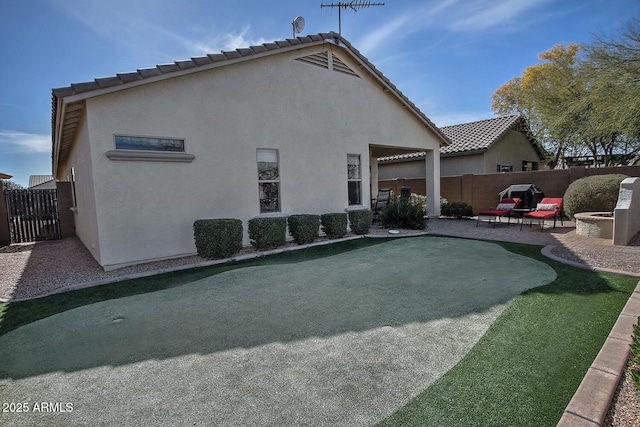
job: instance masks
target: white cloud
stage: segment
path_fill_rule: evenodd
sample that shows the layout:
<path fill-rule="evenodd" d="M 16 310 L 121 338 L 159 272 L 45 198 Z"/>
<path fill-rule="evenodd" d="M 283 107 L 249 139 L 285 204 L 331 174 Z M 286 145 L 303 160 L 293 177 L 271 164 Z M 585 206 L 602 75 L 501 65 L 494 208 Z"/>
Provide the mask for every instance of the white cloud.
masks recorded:
<path fill-rule="evenodd" d="M 0 153 L 6 154 L 27 153 L 44 153 L 51 152 L 52 143 L 50 135 L 34 134 L 16 131 L 6 130 L 0 130 Z"/>
<path fill-rule="evenodd" d="M 489 30 L 510 31 L 514 28 L 514 23 L 522 26 L 524 15 L 530 14 L 532 10 L 553 0 L 495 0 L 489 4 L 484 0 L 446 0 L 434 6 L 432 3 L 419 7 L 412 6 L 366 34 L 357 44 L 364 54 L 374 56 L 374 50 L 383 49 L 387 40 L 396 43 L 401 40 L 417 33 L 430 32 L 429 38 L 424 39 L 427 47 L 439 44 L 446 34 L 477 32 Z M 434 35 L 439 35 L 435 41 Z"/>
<path fill-rule="evenodd" d="M 550 1 L 551 0 L 504 0 L 491 2 L 488 6 L 486 1 L 473 1 L 464 3 L 464 8 L 458 9 L 456 15 L 457 19 L 452 19 L 447 27 L 455 31 L 475 31 L 496 28 L 500 28 L 504 26 L 511 28 L 510 23 L 514 22 L 518 16 L 526 14 L 532 9 L 536 8 Z"/>
<path fill-rule="evenodd" d="M 251 33 L 251 27 L 247 25 L 238 33 L 230 33 L 219 36 L 212 40 L 206 42 L 192 41 L 188 47 L 189 51 L 200 53 L 213 53 L 222 50 L 234 50 L 238 48 L 243 48 L 251 46 L 258 45 L 269 42 L 267 39 L 254 37 Z"/>
<path fill-rule="evenodd" d="M 412 15 L 407 13 L 397 17 L 368 33 L 358 44 L 359 49 L 365 54 L 368 54 L 387 39 L 394 35 L 398 34 L 401 29 L 406 29 L 407 25 L 412 19 Z"/>

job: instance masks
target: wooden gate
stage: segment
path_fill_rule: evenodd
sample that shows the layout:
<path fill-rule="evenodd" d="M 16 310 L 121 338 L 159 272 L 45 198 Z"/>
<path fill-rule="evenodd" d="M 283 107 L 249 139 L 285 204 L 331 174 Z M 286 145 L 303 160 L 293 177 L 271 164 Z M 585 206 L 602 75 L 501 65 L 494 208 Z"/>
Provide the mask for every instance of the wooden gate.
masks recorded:
<path fill-rule="evenodd" d="M 21 243 L 57 239 L 61 239 L 57 193 L 56 189 L 48 189 L 44 190 L 5 190 L 5 194 L 11 239 L 11 243 Z"/>

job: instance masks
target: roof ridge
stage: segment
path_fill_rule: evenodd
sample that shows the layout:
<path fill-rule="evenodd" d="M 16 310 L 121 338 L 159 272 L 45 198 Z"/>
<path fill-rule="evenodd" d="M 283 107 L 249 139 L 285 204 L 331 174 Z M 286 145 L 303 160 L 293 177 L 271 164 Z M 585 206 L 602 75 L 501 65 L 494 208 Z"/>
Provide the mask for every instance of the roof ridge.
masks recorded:
<path fill-rule="evenodd" d="M 70 85 L 52 89 L 53 96 L 62 97 L 120 85 L 135 81 L 170 73 L 185 70 L 228 60 L 237 59 L 287 47 L 302 45 L 322 41 L 343 39 L 333 32 L 289 38 L 272 42 L 266 42 L 261 45 L 252 45 L 248 47 L 231 50 L 222 50 L 218 53 L 209 53 L 202 56 L 198 56 L 166 63 L 157 64 L 154 66 L 139 68 L 134 71 L 120 72 L 113 76 L 100 77 L 90 81 L 71 83 Z"/>
<path fill-rule="evenodd" d="M 523 116 L 519 114 L 508 114 L 510 115 L 506 115 L 484 119 L 477 120 L 473 121 L 450 125 L 445 126 L 441 126 L 440 129 L 449 128 L 458 126 L 469 125 L 477 123 L 485 122 L 489 121 L 500 120 L 508 118 L 512 118 L 521 117 Z"/>

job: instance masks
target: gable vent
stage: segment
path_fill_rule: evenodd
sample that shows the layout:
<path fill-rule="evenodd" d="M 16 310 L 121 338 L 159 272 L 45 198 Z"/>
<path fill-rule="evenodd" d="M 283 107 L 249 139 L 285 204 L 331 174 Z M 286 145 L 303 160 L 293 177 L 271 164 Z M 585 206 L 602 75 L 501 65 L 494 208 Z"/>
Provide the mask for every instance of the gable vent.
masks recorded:
<path fill-rule="evenodd" d="M 318 66 L 322 68 L 329 69 L 329 61 L 328 52 L 322 52 L 316 54 L 305 56 L 300 58 L 296 58 L 296 60 Z"/>
<path fill-rule="evenodd" d="M 332 62 L 333 70 L 337 72 L 339 72 L 357 77 L 359 77 L 358 74 L 353 71 L 350 67 L 340 60 L 337 56 L 333 55 L 332 58 Z"/>

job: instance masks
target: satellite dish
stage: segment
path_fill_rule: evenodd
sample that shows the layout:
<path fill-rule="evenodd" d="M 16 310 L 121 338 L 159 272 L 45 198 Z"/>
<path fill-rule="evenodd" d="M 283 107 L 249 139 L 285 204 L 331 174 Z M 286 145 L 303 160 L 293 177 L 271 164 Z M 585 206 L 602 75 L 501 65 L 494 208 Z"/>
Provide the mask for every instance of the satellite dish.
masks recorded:
<path fill-rule="evenodd" d="M 295 38 L 295 34 L 301 33 L 304 29 L 305 25 L 305 21 L 303 17 L 301 16 L 297 16 L 292 23 L 293 31 L 293 35 Z"/>

